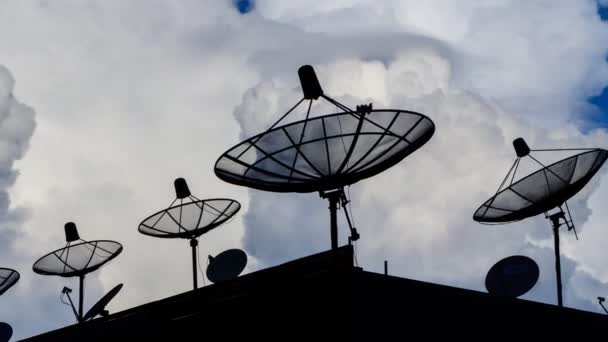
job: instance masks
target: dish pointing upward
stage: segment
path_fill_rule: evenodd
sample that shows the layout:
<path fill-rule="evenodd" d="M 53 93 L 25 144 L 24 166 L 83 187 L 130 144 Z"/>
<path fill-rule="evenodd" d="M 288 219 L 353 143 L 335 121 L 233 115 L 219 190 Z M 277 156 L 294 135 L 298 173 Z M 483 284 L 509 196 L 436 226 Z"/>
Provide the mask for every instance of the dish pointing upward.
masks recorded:
<path fill-rule="evenodd" d="M 473 217 L 475 221 L 491 223 L 502 223 L 520 220 L 546 212 L 562 204 L 581 190 L 598 171 L 608 157 L 608 151 L 601 149 L 592 149 L 562 160 L 543 168 L 512 184 L 489 199 L 477 209 Z"/>
<path fill-rule="evenodd" d="M 266 191 L 281 192 L 312 192 L 336 189 L 375 175 L 394 165 L 415 151 L 430 139 L 434 131 L 434 125 L 430 119 L 419 113 L 402 110 L 383 109 L 370 111 L 364 114 L 351 111 L 331 114 L 299 121 L 271 129 L 248 139 L 233 147 L 223 154 L 216 163 L 215 170 L 217 176 L 227 182 Z"/>
<path fill-rule="evenodd" d="M 347 212 L 348 199 L 345 194 L 344 187 L 378 174 L 395 165 L 424 145 L 434 135 L 435 125 L 427 116 L 416 112 L 398 109 L 373 109 L 371 103 L 357 106 L 354 110 L 328 96 L 324 93 L 312 67 L 304 64 L 298 71 L 303 97 L 265 131 L 247 139 L 224 152 L 216 162 L 214 170 L 217 176 L 228 183 L 271 192 L 295 192 L 300 193 L 319 192 L 320 196 L 329 201 L 331 246 L 335 250 L 338 246 L 337 211 L 339 206 L 343 206 L 351 234 L 348 243 L 358 240 L 360 236 Z M 308 104 L 305 119 L 282 125 L 278 124 L 306 100 Z M 310 116 L 314 100 L 322 100 L 337 108 L 335 113 L 324 113 L 318 116 Z"/>

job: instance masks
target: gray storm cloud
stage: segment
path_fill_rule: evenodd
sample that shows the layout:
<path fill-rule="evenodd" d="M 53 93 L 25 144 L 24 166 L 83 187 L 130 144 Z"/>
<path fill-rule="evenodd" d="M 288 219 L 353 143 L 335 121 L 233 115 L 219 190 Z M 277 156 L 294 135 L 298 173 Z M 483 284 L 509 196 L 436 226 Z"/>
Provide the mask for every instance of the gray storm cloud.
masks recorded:
<path fill-rule="evenodd" d="M 12 207 L 10 199 L 9 190 L 16 180 L 18 173 L 15 167 L 15 162 L 23 157 L 28 149 L 31 138 L 35 128 L 35 113 L 32 108 L 16 99 L 13 93 L 15 81 L 8 69 L 0 64 L 0 258 L 1 266 L 15 269 L 22 274 L 22 280 L 24 272 L 29 272 L 29 267 L 25 267 L 29 261 L 27 256 L 23 254 L 18 245 L 24 235 L 22 231 L 23 225 L 29 216 L 29 209 L 22 207 Z M 2 298 L 2 319 L 13 325 L 15 329 L 22 329 L 28 325 L 27 321 L 15 320 L 8 312 L 22 306 L 17 304 L 23 292 L 20 288 L 22 282 L 18 282 L 14 287 L 4 294 Z"/>
<path fill-rule="evenodd" d="M 15 81 L 9 71 L 4 66 L 0 65 L 0 225 L 1 233 L 0 239 L 2 243 L 1 250 L 5 252 L 11 248 L 11 243 L 19 234 L 18 227 L 23 220 L 25 213 L 24 209 L 11 209 L 8 190 L 16 180 L 17 172 L 14 168 L 15 162 L 23 157 L 29 146 L 30 139 L 34 131 L 35 125 L 35 114 L 33 109 L 17 100 L 13 95 Z"/>

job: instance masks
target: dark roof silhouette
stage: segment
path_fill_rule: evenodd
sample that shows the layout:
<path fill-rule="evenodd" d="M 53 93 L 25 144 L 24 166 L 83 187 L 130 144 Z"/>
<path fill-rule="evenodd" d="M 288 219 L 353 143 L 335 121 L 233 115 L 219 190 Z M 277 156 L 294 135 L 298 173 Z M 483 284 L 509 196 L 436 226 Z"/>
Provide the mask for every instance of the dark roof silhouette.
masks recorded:
<path fill-rule="evenodd" d="M 331 340 L 380 341 L 412 338 L 423 334 L 424 338 L 445 338 L 488 339 L 488 331 L 494 334 L 498 332 L 503 337 L 528 337 L 538 331 L 544 338 L 563 335 L 562 329 L 547 329 L 543 326 L 576 327 L 577 332 L 598 336 L 604 333 L 608 316 L 519 299 L 496 296 L 485 293 L 369 272 L 353 266 L 352 246 L 344 247 L 289 262 L 278 266 L 247 274 L 232 280 L 208 286 L 82 323 L 32 337 L 23 341 L 97 341 L 152 340 L 189 341 L 194 338 L 234 340 Z"/>

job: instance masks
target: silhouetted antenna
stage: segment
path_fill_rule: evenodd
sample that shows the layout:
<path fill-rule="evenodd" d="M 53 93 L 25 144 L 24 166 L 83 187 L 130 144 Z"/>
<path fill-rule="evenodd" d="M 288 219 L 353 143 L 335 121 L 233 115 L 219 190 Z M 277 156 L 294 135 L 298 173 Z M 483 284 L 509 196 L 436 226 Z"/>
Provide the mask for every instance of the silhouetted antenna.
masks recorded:
<path fill-rule="evenodd" d="M 33 266 L 34 272 L 44 275 L 54 275 L 64 277 L 79 277 L 79 299 L 78 310 L 77 312 L 70 296 L 72 290 L 66 287 L 62 291 L 62 297 L 67 295 L 78 322 L 84 321 L 83 311 L 84 299 L 84 281 L 85 275 L 98 269 L 113 259 L 121 253 L 123 249 L 122 245 L 116 241 L 102 240 L 87 241 L 80 239 L 76 226 L 72 221 L 65 224 L 65 231 L 67 243 L 65 247 L 58 249 L 42 257 L 35 262 Z"/>
<path fill-rule="evenodd" d="M 7 323 L 3 322 L 0 322 L 0 342 L 8 342 L 11 338 L 13 334 L 13 330 L 11 326 Z"/>
<path fill-rule="evenodd" d="M 19 273 L 15 270 L 8 268 L 0 268 L 0 295 L 4 294 L 10 288 L 17 283 L 20 278 L 20 277 Z"/>
<path fill-rule="evenodd" d="M 473 219 L 478 222 L 490 224 L 502 224 L 521 220 L 544 213 L 546 218 L 551 221 L 554 235 L 558 305 L 563 307 L 562 298 L 561 268 L 559 246 L 559 227 L 564 225 L 576 234 L 575 226 L 570 213 L 567 201 L 584 187 L 597 172 L 604 163 L 608 157 L 608 151 L 597 148 L 573 149 L 543 149 L 531 150 L 522 138 L 517 138 L 513 142 L 517 158 L 493 197 L 489 199 L 478 208 L 474 214 Z M 584 151 L 580 153 L 546 166 L 533 156 L 531 152 L 551 152 L 554 151 Z M 529 157 L 543 168 L 515 182 L 515 177 L 520 161 L 523 157 Z M 548 212 L 557 209 L 553 214 Z"/>
<path fill-rule="evenodd" d="M 270 192 L 319 192 L 320 196 L 329 201 L 331 242 L 332 249 L 338 248 L 337 211 L 340 204 L 344 208 L 353 242 L 359 238 L 359 234 L 353 226 L 345 205 L 348 201 L 344 193 L 344 187 L 373 176 L 395 165 L 425 144 L 433 136 L 435 129 L 434 123 L 425 115 L 411 111 L 395 109 L 373 109 L 372 104 L 360 105 L 354 110 L 333 99 L 324 93 L 312 67 L 306 64 L 298 70 L 303 93 L 303 97 L 264 132 L 239 143 L 220 156 L 215 165 L 215 173 L 222 180 L 234 184 Z M 310 117 L 313 101 L 321 99 L 336 106 L 341 112 Z M 280 126 L 280 122 L 306 100 L 308 101 L 305 119 Z"/>
<path fill-rule="evenodd" d="M 605 300 L 605 298 L 603 297 L 598 296 L 597 298 L 600 306 L 601 306 L 605 313 L 608 314 L 608 310 L 606 308 L 603 304 L 603 303 Z"/>
<path fill-rule="evenodd" d="M 239 249 L 230 249 L 219 254 L 215 257 L 209 256 L 209 264 L 206 273 L 208 279 L 213 283 L 217 283 L 234 279 L 238 277 L 245 268 L 247 263 L 247 256 L 245 252 Z"/>
<path fill-rule="evenodd" d="M 489 294 L 516 298 L 528 292 L 537 283 L 539 276 L 539 268 L 535 261 L 528 257 L 524 256 L 511 256 L 501 260 L 492 266 L 486 277 L 485 286 Z"/>
<path fill-rule="evenodd" d="M 608 311 L 604 305 L 603 303 L 605 300 L 605 298 L 603 297 L 598 296 L 597 298 L 599 303 L 599 304 L 607 315 L 608 315 Z"/>
<path fill-rule="evenodd" d="M 198 237 L 227 222 L 238 212 L 241 206 L 236 200 L 221 198 L 200 200 L 192 195 L 184 178 L 178 178 L 174 182 L 176 198 L 167 208 L 156 213 L 143 220 L 137 230 L 144 235 L 161 238 L 181 238 L 189 240 L 192 252 L 193 287 L 198 289 L 197 264 L 197 255 Z M 175 205 L 178 200 L 179 204 Z"/>
<path fill-rule="evenodd" d="M 118 293 L 122 289 L 123 285 L 122 283 L 117 285 L 107 293 L 95 304 L 91 308 L 83 317 L 83 321 L 86 321 L 100 315 L 103 317 L 108 317 L 109 313 L 105 308 L 109 303 Z"/>

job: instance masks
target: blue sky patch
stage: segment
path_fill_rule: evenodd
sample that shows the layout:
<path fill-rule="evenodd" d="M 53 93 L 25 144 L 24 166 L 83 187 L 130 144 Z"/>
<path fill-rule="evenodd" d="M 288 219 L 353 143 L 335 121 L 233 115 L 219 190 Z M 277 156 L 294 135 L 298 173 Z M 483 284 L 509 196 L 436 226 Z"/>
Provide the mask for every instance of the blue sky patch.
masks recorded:
<path fill-rule="evenodd" d="M 592 116 L 590 119 L 593 126 L 608 127 L 608 87 L 605 87 L 602 93 L 596 96 L 590 98 L 588 101 L 592 104 L 598 107 L 600 113 Z M 598 2 L 598 13 L 603 21 L 608 21 L 608 7 L 602 6 L 601 7 Z M 607 44 L 607 50 L 608 48 L 608 42 Z M 607 57 L 607 63 L 608 61 L 608 55 Z"/>
<path fill-rule="evenodd" d="M 254 8 L 255 1 L 253 0 L 232 0 L 233 4 L 235 7 L 239 12 L 239 13 L 244 14 L 251 12 Z"/>

